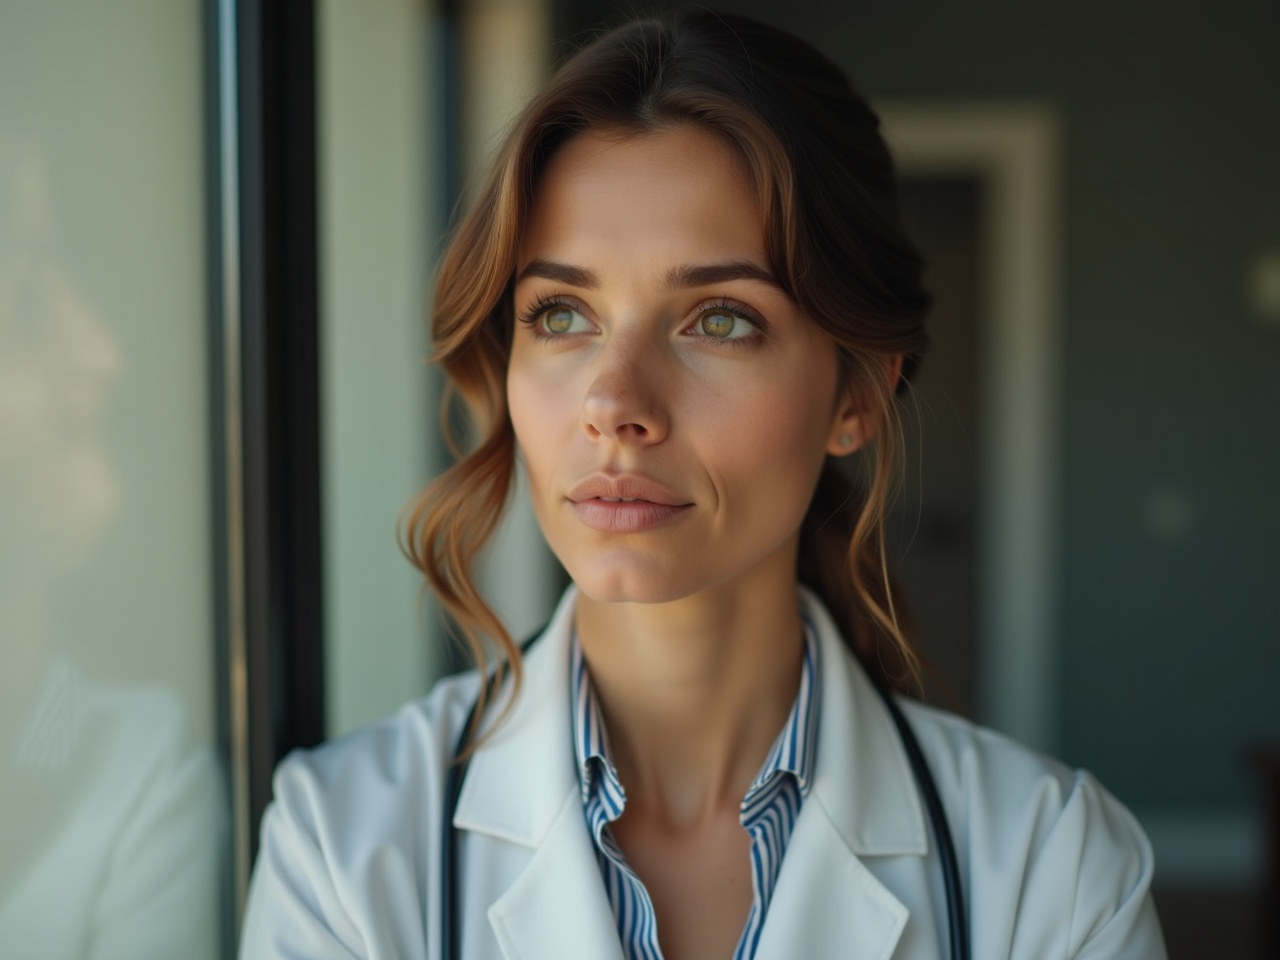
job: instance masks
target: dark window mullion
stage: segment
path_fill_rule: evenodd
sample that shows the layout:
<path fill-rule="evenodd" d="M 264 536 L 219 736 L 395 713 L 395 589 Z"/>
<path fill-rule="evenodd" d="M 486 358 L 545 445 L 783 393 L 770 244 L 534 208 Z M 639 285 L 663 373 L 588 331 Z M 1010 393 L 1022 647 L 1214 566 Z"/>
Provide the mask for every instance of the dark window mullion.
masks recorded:
<path fill-rule="evenodd" d="M 317 283 L 314 8 L 310 0 L 240 0 L 238 6 L 240 149 L 242 335 L 247 662 L 251 740 L 250 802 L 255 850 L 257 823 L 270 796 L 270 772 L 288 750 L 320 742 L 324 734 Z"/>

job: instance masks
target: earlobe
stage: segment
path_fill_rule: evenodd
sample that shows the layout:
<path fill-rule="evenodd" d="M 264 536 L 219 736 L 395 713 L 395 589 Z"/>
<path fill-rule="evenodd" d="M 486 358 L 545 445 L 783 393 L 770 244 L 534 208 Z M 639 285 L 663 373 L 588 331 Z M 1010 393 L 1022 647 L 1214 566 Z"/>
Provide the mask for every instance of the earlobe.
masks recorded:
<path fill-rule="evenodd" d="M 858 390 L 849 387 L 841 400 L 830 428 L 826 448 L 827 453 L 833 456 L 841 457 L 849 455 L 861 448 L 870 437 L 865 399 Z"/>
<path fill-rule="evenodd" d="M 850 389 L 843 400 L 837 417 L 833 425 L 826 449 L 831 456 L 846 456 L 855 452 L 865 445 L 875 433 L 875 425 L 869 408 L 874 409 L 874 404 L 870 404 L 867 398 L 854 389 Z M 890 401 L 901 377 L 904 357 L 896 354 L 885 363 L 885 371 Z"/>
<path fill-rule="evenodd" d="M 840 417 L 835 426 L 832 435 L 827 444 L 827 452 L 834 456 L 845 456 L 851 454 L 860 448 L 866 441 L 867 437 L 862 425 L 863 421 L 861 417 L 855 414 Z"/>

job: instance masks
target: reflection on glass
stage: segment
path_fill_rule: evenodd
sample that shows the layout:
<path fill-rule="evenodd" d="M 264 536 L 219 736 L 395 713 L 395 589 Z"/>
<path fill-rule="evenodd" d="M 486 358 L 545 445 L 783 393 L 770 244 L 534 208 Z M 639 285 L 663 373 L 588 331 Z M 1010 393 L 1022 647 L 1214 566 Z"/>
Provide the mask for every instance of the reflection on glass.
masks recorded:
<path fill-rule="evenodd" d="M 121 499 L 120 481 L 104 438 L 103 418 L 124 362 L 113 330 L 78 290 L 74 277 L 51 255 L 49 199 L 39 150 L 32 144 L 16 146 L 0 133 L 0 193 L 8 193 L 0 232 L 0 957 L 57 960 L 64 958 L 213 958 L 218 952 L 218 866 L 222 796 L 213 750 L 193 745 L 185 700 L 169 689 L 103 683 L 88 673 L 52 627 L 51 588 L 86 559 L 114 521 Z M 110 649 L 112 636 L 86 638 Z"/>

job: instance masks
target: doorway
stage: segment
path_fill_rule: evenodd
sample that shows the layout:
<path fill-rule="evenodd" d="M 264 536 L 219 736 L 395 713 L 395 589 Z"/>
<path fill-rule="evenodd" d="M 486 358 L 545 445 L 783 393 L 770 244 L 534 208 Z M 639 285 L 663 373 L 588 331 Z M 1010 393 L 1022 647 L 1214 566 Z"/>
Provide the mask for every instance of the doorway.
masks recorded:
<path fill-rule="evenodd" d="M 927 261 L 927 283 L 936 300 L 928 322 L 931 346 L 903 401 L 904 452 L 901 491 L 889 514 L 885 533 L 891 564 L 903 584 L 924 662 L 924 699 L 938 706 L 972 717 L 975 704 L 977 641 L 979 503 L 978 499 L 977 438 L 978 327 L 981 310 L 981 216 L 983 185 L 976 176 L 909 177 L 900 183 L 900 200 L 909 233 Z"/>

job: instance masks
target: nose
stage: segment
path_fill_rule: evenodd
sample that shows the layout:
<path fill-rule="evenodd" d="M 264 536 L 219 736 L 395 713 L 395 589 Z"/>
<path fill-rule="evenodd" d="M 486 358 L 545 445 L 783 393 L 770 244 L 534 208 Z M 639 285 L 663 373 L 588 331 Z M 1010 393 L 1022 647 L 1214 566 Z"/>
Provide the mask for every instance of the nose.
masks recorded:
<path fill-rule="evenodd" d="M 602 347 L 597 372 L 584 397 L 581 420 L 583 428 L 592 439 L 607 439 L 649 446 L 662 441 L 670 428 L 661 388 L 661 359 L 635 340 L 621 339 Z"/>

